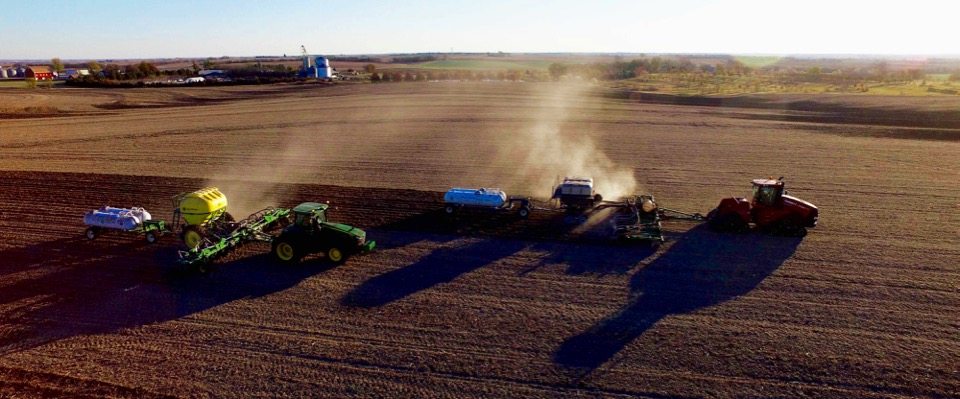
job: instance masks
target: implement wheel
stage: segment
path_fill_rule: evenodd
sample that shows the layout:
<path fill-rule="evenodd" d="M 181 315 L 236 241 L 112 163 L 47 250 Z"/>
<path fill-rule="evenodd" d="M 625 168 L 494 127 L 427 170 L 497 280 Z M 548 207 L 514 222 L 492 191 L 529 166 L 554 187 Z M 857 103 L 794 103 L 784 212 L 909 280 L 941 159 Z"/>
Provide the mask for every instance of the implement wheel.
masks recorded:
<path fill-rule="evenodd" d="M 296 247 L 292 242 L 284 240 L 276 240 L 272 246 L 272 251 L 277 260 L 283 263 L 290 264 L 297 263 L 300 259 L 302 255 L 301 255 Z"/>
<path fill-rule="evenodd" d="M 85 236 L 88 240 L 92 240 L 96 238 L 98 236 L 99 232 L 97 228 L 93 227 L 88 227 L 85 232 Z"/>
<path fill-rule="evenodd" d="M 157 233 L 153 231 L 151 231 L 145 233 L 145 241 L 150 244 L 154 244 L 158 241 L 159 237 Z"/>
<path fill-rule="evenodd" d="M 191 226 L 186 228 L 183 234 L 183 241 L 186 246 L 191 249 L 194 249 L 199 247 L 203 240 L 203 235 L 198 228 L 194 226 Z"/>
<path fill-rule="evenodd" d="M 518 213 L 519 217 L 525 219 L 529 217 L 530 213 L 530 208 L 526 206 L 522 206 L 524 207 L 521 207 Z"/>

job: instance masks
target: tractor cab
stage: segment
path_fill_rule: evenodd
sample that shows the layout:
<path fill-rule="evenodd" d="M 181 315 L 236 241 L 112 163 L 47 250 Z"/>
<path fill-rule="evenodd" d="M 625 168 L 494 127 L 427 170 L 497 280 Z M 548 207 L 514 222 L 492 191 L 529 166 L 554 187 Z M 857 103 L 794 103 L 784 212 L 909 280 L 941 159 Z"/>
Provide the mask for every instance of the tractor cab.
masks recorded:
<path fill-rule="evenodd" d="M 308 231 L 316 231 L 320 230 L 321 226 L 326 220 L 326 211 L 330 205 L 311 202 L 305 202 L 293 208 L 294 220 L 293 224 Z"/>
<path fill-rule="evenodd" d="M 768 179 L 756 179 L 752 181 L 753 189 L 753 193 L 752 206 L 776 206 L 780 201 L 784 193 L 784 183 L 782 178 L 778 180 Z"/>

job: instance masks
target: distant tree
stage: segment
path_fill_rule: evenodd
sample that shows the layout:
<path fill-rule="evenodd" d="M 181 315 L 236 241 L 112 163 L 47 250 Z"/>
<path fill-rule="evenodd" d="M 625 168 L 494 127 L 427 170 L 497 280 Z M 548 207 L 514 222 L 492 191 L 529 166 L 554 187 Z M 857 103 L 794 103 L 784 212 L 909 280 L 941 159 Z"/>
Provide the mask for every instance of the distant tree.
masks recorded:
<path fill-rule="evenodd" d="M 203 61 L 203 69 L 213 69 L 217 66 L 211 58 L 208 58 Z"/>
<path fill-rule="evenodd" d="M 193 72 L 193 74 L 198 74 L 201 69 L 196 62 L 197 61 L 193 61 L 192 64 L 191 68 Z"/>
<path fill-rule="evenodd" d="M 51 66 L 54 71 L 58 73 L 59 73 L 64 71 L 64 67 L 63 63 L 60 58 L 52 58 L 51 61 Z"/>
<path fill-rule="evenodd" d="M 659 57 L 653 57 L 653 58 L 649 60 L 648 65 L 649 63 L 649 68 L 648 70 L 652 73 L 657 73 L 661 72 L 661 68 L 663 63 L 662 61 L 664 61 Z"/>
<path fill-rule="evenodd" d="M 875 64 L 876 73 L 879 80 L 884 81 L 887 79 L 889 72 L 889 67 L 886 61 L 881 61 Z"/>
<path fill-rule="evenodd" d="M 87 66 L 91 73 L 95 75 L 102 71 L 103 67 L 96 61 L 90 61 Z"/>
<path fill-rule="evenodd" d="M 103 68 L 103 72 L 106 78 L 114 80 L 119 80 L 121 76 L 121 69 L 119 65 L 113 64 L 108 64 Z"/>
<path fill-rule="evenodd" d="M 551 63 L 548 68 L 550 75 L 554 80 L 558 80 L 567 73 L 568 69 L 567 65 L 560 63 Z"/>
<path fill-rule="evenodd" d="M 368 64 L 364 66 L 364 70 L 367 74 L 368 73 L 372 74 L 376 72 L 376 66 L 373 64 Z"/>
<path fill-rule="evenodd" d="M 153 76 L 159 75 L 159 69 L 152 64 L 145 61 L 141 61 L 136 68 L 140 75 L 144 77 Z"/>
<path fill-rule="evenodd" d="M 379 74 L 377 73 L 372 73 L 370 76 L 370 77 L 371 82 L 378 83 L 376 82 L 381 82 L 381 78 Z"/>

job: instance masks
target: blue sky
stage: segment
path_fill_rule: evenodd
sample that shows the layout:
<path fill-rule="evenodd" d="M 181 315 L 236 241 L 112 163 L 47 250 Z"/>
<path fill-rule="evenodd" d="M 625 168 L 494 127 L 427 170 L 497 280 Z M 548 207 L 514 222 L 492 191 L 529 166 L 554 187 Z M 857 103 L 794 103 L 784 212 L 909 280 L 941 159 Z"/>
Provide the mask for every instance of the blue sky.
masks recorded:
<path fill-rule="evenodd" d="M 960 55 L 960 40 L 956 40 L 955 19 L 960 6 L 951 1 L 917 0 L 906 2 L 886 2 L 851 0 L 813 0 L 801 1 L 745 0 L 713 1 L 704 0 L 488 1 L 384 1 L 362 0 L 315 1 L 196 1 L 172 0 L 158 1 L 50 0 L 42 2 L 12 1 L 0 6 L 0 59 L 81 59 L 277 55 L 298 53 L 301 44 L 314 54 L 350 54 L 432 52 L 579 52 L 793 54 L 885 54 Z"/>

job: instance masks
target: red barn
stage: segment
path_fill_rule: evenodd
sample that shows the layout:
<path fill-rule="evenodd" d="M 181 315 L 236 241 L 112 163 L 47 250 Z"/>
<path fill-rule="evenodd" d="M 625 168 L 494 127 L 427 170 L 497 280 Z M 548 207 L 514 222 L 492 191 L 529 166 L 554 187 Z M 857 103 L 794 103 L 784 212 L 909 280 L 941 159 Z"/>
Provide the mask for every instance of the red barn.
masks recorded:
<path fill-rule="evenodd" d="M 54 74 L 50 67 L 46 66 L 28 66 L 26 70 L 25 78 L 33 78 L 37 80 L 54 80 Z"/>

